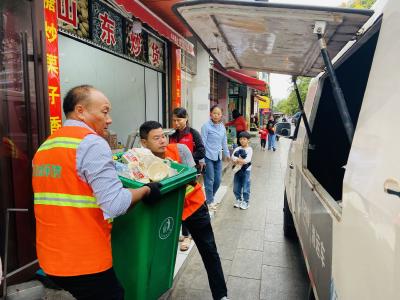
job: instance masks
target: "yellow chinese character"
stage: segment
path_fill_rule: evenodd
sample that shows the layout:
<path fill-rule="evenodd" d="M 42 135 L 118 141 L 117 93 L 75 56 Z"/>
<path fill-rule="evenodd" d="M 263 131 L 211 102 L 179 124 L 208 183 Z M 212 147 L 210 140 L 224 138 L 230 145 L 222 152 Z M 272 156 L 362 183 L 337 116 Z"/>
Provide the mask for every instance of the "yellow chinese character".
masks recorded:
<path fill-rule="evenodd" d="M 48 42 L 51 43 L 56 40 L 57 36 L 57 30 L 54 24 L 55 23 L 48 24 L 46 20 L 45 25 L 46 37 Z"/>
<path fill-rule="evenodd" d="M 48 73 L 50 73 L 53 75 L 57 75 L 59 74 L 58 69 L 58 57 L 57 55 L 47 54 L 47 63 Z"/>
<path fill-rule="evenodd" d="M 60 96 L 61 95 L 57 93 L 58 89 L 58 87 L 56 86 L 49 86 L 48 89 L 49 89 L 49 93 L 48 95 L 50 99 L 50 104 L 53 105 L 55 104 L 56 98 L 59 98 Z"/>
<path fill-rule="evenodd" d="M 56 8 L 56 0 L 46 0 L 44 1 L 45 7 L 45 9 L 47 9 L 52 12 L 55 12 Z"/>
<path fill-rule="evenodd" d="M 62 126 L 61 123 L 61 118 L 60 120 L 59 116 L 54 116 L 56 117 L 50 117 L 50 124 L 51 134 L 52 134 L 58 129 Z"/>

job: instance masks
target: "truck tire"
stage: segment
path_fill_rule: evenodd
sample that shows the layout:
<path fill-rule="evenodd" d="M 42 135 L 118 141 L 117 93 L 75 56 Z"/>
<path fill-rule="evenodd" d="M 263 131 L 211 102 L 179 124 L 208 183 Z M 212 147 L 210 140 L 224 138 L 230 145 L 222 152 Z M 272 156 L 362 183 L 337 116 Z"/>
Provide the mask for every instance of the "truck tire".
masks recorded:
<path fill-rule="evenodd" d="M 286 192 L 285 190 L 284 195 L 284 199 L 283 218 L 283 226 L 284 236 L 291 239 L 297 238 L 297 235 L 293 220 L 293 217 L 290 211 L 288 204 Z"/>

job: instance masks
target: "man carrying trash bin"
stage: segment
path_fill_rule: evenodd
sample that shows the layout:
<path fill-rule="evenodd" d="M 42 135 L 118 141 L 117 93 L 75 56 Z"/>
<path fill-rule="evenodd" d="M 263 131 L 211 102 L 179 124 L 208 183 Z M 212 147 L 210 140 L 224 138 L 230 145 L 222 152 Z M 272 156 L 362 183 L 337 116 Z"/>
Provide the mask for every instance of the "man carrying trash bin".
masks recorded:
<path fill-rule="evenodd" d="M 207 206 L 205 203 L 205 196 L 200 183 L 193 182 L 187 186 L 182 218 L 182 222 L 187 226 L 198 249 L 207 272 L 210 288 L 214 299 L 227 299 L 227 290 L 220 259 L 216 246 Z M 155 121 L 147 121 L 140 126 L 140 136 L 142 145 L 152 151 L 153 154 L 163 159 L 168 158 L 193 168 L 195 164 L 190 151 L 185 144 L 169 144 L 165 135 L 162 129 L 162 125 Z"/>
<path fill-rule="evenodd" d="M 112 218 L 126 213 L 128 209 L 140 201 L 152 203 L 160 198 L 160 185 L 155 182 L 134 190 L 123 188 L 113 164 L 111 150 L 103 136 L 112 121 L 110 116 L 111 104 L 105 95 L 91 86 L 83 85 L 71 89 L 64 98 L 63 109 L 67 119 L 63 127 L 54 132 L 39 148 L 33 159 L 33 177 L 34 205 L 36 221 L 36 240 L 37 254 L 40 266 L 49 278 L 58 286 L 69 292 L 77 299 L 85 299 L 124 300 L 124 291 L 113 271 L 110 235 Z"/>

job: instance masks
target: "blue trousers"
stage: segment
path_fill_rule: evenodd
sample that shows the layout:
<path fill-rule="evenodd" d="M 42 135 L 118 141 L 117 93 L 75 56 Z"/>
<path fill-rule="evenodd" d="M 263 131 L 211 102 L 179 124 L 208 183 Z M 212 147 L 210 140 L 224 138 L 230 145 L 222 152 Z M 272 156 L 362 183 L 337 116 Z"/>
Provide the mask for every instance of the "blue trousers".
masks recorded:
<path fill-rule="evenodd" d="M 272 149 L 270 148 L 275 149 L 276 147 L 276 134 L 268 134 L 268 150 Z"/>
<path fill-rule="evenodd" d="M 207 204 L 209 204 L 213 203 L 215 194 L 220 186 L 222 174 L 222 161 L 220 160 L 215 161 L 211 160 L 206 157 L 205 159 L 206 167 L 204 179 L 204 183 L 206 195 L 206 200 Z"/>
<path fill-rule="evenodd" d="M 246 170 L 247 171 L 241 172 L 243 171 L 238 171 L 234 176 L 234 180 L 233 191 L 235 196 L 237 200 L 242 200 L 246 202 L 247 203 L 249 202 L 250 194 L 250 176 L 251 172 Z"/>

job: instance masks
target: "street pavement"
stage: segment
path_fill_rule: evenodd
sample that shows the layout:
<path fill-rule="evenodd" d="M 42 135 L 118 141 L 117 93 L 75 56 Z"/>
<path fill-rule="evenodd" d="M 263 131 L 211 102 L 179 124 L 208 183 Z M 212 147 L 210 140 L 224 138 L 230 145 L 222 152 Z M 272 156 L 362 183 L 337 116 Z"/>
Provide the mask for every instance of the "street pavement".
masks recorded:
<path fill-rule="evenodd" d="M 307 299 L 309 284 L 305 265 L 298 242 L 285 239 L 282 226 L 283 220 L 283 202 L 284 180 L 289 144 L 289 140 L 282 138 L 277 142 L 277 152 L 267 151 L 263 153 L 257 143 L 258 139 L 254 138 L 252 144 L 254 151 L 252 164 L 250 209 L 244 210 L 233 207 L 234 196 L 232 190 L 233 176 L 230 167 L 224 176 L 222 185 L 228 188 L 218 209 L 213 218 L 213 227 L 220 256 L 228 288 L 228 297 L 232 300 L 282 299 L 286 300 L 297 299 Z M 212 299 L 205 270 L 197 249 L 194 247 L 175 277 L 174 285 L 169 298 L 173 300 L 178 299 L 203 300 Z"/>

